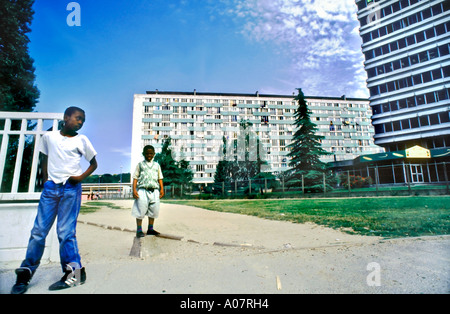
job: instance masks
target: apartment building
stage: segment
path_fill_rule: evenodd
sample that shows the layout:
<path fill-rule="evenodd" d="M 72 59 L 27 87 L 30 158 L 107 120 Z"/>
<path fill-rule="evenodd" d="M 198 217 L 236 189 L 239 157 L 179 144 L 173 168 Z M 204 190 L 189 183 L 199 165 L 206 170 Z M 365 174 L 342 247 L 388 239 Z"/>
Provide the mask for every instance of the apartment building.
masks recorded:
<path fill-rule="evenodd" d="M 360 33 L 363 42 L 362 51 L 365 56 L 365 68 L 368 77 L 367 86 L 370 92 L 370 105 L 373 111 L 372 122 L 375 129 L 375 144 L 382 146 L 389 152 L 408 149 L 416 145 L 428 149 L 438 149 L 450 147 L 450 120 L 449 116 L 450 102 L 450 22 L 449 1 L 439 0 L 356 0 L 358 18 L 360 22 Z"/>
<path fill-rule="evenodd" d="M 214 175 L 218 162 L 223 158 L 222 153 L 223 138 L 225 137 L 229 146 L 243 138 L 243 132 L 252 132 L 259 140 L 263 159 L 267 161 L 266 171 L 276 173 L 287 170 L 289 162 L 287 146 L 291 143 L 295 131 L 294 116 L 297 106 L 294 95 L 264 95 L 257 92 L 253 94 L 183 92 L 164 92 L 156 90 L 134 95 L 132 147 L 132 170 L 141 159 L 142 148 L 146 145 L 153 145 L 158 153 L 161 148 L 163 139 L 171 137 L 175 159 L 185 158 L 189 162 L 194 172 L 194 183 L 210 183 L 214 181 Z M 374 130 L 371 124 L 371 111 L 367 99 L 348 98 L 344 96 L 339 98 L 325 97 L 307 97 L 308 106 L 312 113 L 311 119 L 318 127 L 318 134 L 325 136 L 321 147 L 334 154 L 321 159 L 325 162 L 353 159 L 360 155 L 378 153 L 384 150 L 373 143 Z M 250 122 L 251 127 L 245 131 L 240 127 L 240 121 Z"/>

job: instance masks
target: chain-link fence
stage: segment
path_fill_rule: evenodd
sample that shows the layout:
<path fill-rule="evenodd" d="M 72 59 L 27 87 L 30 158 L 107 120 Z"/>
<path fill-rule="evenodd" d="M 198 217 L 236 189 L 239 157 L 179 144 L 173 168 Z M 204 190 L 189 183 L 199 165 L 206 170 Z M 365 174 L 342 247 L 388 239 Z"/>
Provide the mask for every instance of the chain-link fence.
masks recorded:
<path fill-rule="evenodd" d="M 383 196 L 430 195 L 445 195 L 449 193 L 450 164 L 443 162 L 438 162 L 417 164 L 407 163 L 384 165 L 369 166 L 355 170 L 345 170 L 337 171 L 332 175 L 319 175 L 315 181 L 308 180 L 304 175 L 295 180 L 288 181 L 280 178 L 241 180 L 213 183 L 194 183 L 183 185 L 165 185 L 165 199 L 227 199 L 240 198 L 253 199 L 278 198 L 344 197 Z M 90 200 L 103 199 L 133 199 L 131 184 L 83 184 L 84 199 Z"/>
<path fill-rule="evenodd" d="M 439 163 L 412 164 L 408 163 L 385 165 L 369 166 L 356 170 L 349 170 L 336 172 L 331 176 L 324 176 L 313 182 L 306 180 L 304 176 L 295 181 L 286 181 L 282 179 L 263 179 L 245 180 L 203 184 L 193 184 L 182 186 L 166 186 L 166 198 L 181 199 L 179 198 L 194 199 L 246 198 L 252 199 L 259 198 L 294 198 L 317 197 L 343 197 L 376 196 L 429 195 L 445 195 L 449 193 L 450 164 L 443 162 Z"/>

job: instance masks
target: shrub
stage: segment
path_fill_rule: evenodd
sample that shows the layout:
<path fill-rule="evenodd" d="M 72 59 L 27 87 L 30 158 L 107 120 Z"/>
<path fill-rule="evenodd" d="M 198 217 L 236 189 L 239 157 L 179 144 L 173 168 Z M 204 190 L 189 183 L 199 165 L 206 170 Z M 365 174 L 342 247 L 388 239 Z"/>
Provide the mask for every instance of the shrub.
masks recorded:
<path fill-rule="evenodd" d="M 360 176 L 350 175 L 350 187 L 353 188 L 358 188 L 367 187 L 371 185 L 372 185 L 372 178 L 370 177 L 364 177 Z M 348 188 L 348 179 L 346 174 L 341 174 L 340 177 L 340 181 L 343 187 Z"/>

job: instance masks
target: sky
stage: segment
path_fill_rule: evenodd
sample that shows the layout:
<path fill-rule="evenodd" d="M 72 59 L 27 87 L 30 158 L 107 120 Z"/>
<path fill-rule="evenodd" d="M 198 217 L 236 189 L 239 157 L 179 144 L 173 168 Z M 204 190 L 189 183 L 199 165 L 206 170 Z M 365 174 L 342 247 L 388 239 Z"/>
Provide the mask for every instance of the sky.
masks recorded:
<path fill-rule="evenodd" d="M 86 110 L 86 122 L 80 133 L 87 135 L 98 152 L 97 159 L 99 165 L 95 174 L 130 172 L 133 95 L 152 90 L 191 92 L 195 89 L 200 92 L 253 93 L 290 95 L 300 87 L 306 96 L 353 97 L 368 97 L 359 30 L 354 0 L 133 0 L 124 1 L 78 0 L 79 10 L 75 11 L 68 0 L 36 0 L 33 8 L 35 12 L 31 27 L 29 53 L 34 60 L 37 87 L 40 91 L 40 99 L 34 110 L 40 112 L 63 112 L 69 106 L 78 106 Z M 71 26 L 78 12 L 79 25 Z"/>

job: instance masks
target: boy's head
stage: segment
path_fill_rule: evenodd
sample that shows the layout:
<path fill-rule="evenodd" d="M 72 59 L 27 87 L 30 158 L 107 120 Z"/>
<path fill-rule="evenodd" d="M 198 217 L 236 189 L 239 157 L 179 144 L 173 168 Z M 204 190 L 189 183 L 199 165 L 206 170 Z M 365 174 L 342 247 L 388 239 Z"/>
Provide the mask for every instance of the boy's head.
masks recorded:
<path fill-rule="evenodd" d="M 65 132 L 70 133 L 76 133 L 83 125 L 85 121 L 85 113 L 83 109 L 76 107 L 71 107 L 67 108 L 64 113 L 64 128 Z"/>
<path fill-rule="evenodd" d="M 70 107 L 69 107 L 65 110 L 64 115 L 65 116 L 70 116 L 75 112 L 77 111 L 82 113 L 85 114 L 85 111 L 82 109 L 78 107 L 72 106 Z"/>
<path fill-rule="evenodd" d="M 155 150 L 153 146 L 151 145 L 146 145 L 143 150 L 143 155 L 146 161 L 150 161 L 154 158 L 155 154 Z"/>

